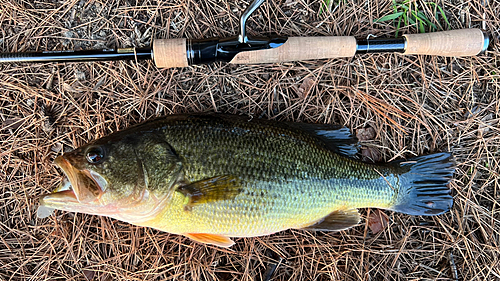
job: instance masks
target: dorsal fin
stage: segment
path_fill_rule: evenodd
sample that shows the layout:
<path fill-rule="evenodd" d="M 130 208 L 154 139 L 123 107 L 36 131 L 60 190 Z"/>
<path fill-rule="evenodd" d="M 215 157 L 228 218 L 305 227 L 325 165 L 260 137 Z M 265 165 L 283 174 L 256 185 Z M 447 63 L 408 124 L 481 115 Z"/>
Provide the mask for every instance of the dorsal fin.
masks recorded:
<path fill-rule="evenodd" d="M 327 148 L 339 154 L 347 157 L 359 159 L 358 152 L 359 154 L 359 147 L 357 138 L 351 134 L 349 128 L 337 125 L 325 124 L 315 124 L 299 123 L 285 122 L 288 126 L 305 132 L 316 137 L 325 144 Z"/>
<path fill-rule="evenodd" d="M 335 211 L 318 222 L 317 222 L 312 225 L 302 228 L 303 229 L 317 231 L 339 231 L 347 229 L 353 227 L 358 224 L 360 220 L 360 216 L 357 209 L 348 209 L 350 210 L 339 211 Z"/>

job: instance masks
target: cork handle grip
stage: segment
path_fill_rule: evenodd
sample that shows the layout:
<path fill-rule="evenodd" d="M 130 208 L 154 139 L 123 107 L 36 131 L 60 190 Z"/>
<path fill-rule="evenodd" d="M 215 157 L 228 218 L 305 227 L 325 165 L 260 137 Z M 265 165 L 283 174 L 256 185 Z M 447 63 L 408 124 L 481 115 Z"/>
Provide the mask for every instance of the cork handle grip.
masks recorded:
<path fill-rule="evenodd" d="M 186 41 L 185 37 L 178 39 L 166 39 L 154 40 L 153 47 L 154 61 L 157 67 L 162 68 L 184 67 L 188 66 L 187 56 Z"/>
<path fill-rule="evenodd" d="M 477 55 L 482 52 L 485 45 L 485 34 L 479 29 L 463 29 L 461 30 L 455 30 L 422 34 L 411 34 L 405 35 L 407 42 L 405 54 L 413 54 L 432 55 L 456 57 L 461 56 L 472 56 Z"/>
<path fill-rule="evenodd" d="M 343 36 L 345 37 L 291 37 L 281 46 L 276 48 L 270 49 L 251 51 L 240 52 L 229 62 L 233 64 L 246 64 L 269 63 L 310 60 L 317 59 L 348 57 L 353 57 L 356 51 L 356 39 L 352 37 Z"/>

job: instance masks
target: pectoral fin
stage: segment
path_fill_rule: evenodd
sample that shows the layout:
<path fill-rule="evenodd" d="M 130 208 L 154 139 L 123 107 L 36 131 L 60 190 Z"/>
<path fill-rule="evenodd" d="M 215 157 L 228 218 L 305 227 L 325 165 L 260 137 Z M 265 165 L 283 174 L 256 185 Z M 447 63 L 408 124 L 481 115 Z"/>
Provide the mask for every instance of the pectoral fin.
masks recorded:
<path fill-rule="evenodd" d="M 182 234 L 185 236 L 195 241 L 205 244 L 210 244 L 215 245 L 221 247 L 227 248 L 235 244 L 231 239 L 225 236 L 221 235 L 210 234 L 202 233 L 189 233 L 187 234 Z"/>
<path fill-rule="evenodd" d="M 181 186 L 176 190 L 189 198 L 188 206 L 191 207 L 197 204 L 207 203 L 215 201 L 232 199 L 242 191 L 240 180 L 236 177 L 228 175 L 229 176 L 220 176 L 207 179 Z"/>
<path fill-rule="evenodd" d="M 331 214 L 317 222 L 309 226 L 302 228 L 303 229 L 317 231 L 339 231 L 347 229 L 352 227 L 358 224 L 360 220 L 360 217 L 357 209 L 348 209 L 350 210 L 338 211 L 332 212 Z"/>

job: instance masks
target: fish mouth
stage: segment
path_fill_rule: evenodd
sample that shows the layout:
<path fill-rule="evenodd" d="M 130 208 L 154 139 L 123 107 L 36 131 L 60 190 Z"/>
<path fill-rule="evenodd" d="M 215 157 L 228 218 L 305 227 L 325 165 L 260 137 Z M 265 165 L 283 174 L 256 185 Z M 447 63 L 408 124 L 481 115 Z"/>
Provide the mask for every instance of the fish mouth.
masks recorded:
<path fill-rule="evenodd" d="M 59 156 L 53 161 L 57 166 L 62 169 L 65 177 L 61 183 L 52 193 L 44 196 L 40 199 L 41 205 L 49 207 L 63 205 L 72 204 L 76 203 L 81 204 L 91 203 L 96 201 L 101 197 L 105 190 L 107 184 L 106 180 L 96 173 L 87 169 L 83 170 L 79 170 L 72 165 L 64 156 Z"/>

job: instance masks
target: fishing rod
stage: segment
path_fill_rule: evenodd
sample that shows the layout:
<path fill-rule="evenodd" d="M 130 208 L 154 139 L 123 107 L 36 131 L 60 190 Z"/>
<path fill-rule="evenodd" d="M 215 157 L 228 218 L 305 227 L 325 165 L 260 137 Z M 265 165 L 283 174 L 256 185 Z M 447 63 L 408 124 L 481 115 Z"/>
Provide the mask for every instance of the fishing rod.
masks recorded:
<path fill-rule="evenodd" d="M 157 67 L 164 68 L 183 67 L 220 61 L 238 64 L 278 63 L 283 62 L 350 57 L 356 54 L 396 52 L 406 55 L 432 55 L 452 57 L 467 56 L 474 56 L 485 52 L 489 44 L 489 36 L 479 29 L 464 29 L 421 34 L 407 34 L 400 38 L 369 39 L 359 40 L 352 36 L 292 37 L 275 37 L 269 38 L 248 36 L 246 32 L 246 22 L 250 16 L 265 0 L 254 0 L 240 16 L 240 32 L 238 36 L 229 38 L 193 39 L 158 39 L 153 41 L 153 46 L 149 48 L 128 48 L 74 51 L 57 51 L 10 53 L 0 53 L 0 63 L 27 62 L 75 62 L 125 60 L 153 60 Z"/>

